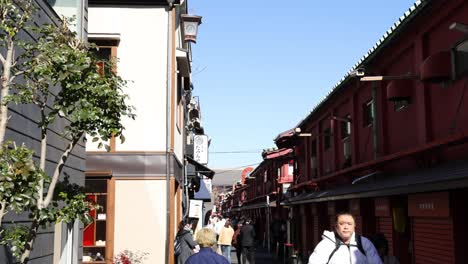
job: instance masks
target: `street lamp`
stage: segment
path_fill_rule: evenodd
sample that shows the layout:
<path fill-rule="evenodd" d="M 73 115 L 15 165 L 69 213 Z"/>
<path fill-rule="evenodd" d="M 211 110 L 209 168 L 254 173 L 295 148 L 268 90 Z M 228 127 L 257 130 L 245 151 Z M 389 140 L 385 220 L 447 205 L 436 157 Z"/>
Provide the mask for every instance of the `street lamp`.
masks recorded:
<path fill-rule="evenodd" d="M 188 14 L 182 14 L 181 17 L 183 28 L 184 40 L 187 41 L 191 42 L 196 43 L 196 39 L 198 30 L 198 26 L 202 23 L 202 18 L 203 17 L 194 15 Z"/>

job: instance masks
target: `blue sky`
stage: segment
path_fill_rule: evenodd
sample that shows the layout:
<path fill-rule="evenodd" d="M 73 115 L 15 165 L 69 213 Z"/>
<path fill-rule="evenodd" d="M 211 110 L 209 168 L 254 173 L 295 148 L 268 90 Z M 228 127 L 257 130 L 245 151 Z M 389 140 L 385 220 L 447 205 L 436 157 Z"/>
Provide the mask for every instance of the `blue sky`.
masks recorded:
<path fill-rule="evenodd" d="M 303 0 L 291 1 L 267 0 L 254 1 L 247 0 L 190 0 L 189 11 L 195 14 L 203 16 L 203 22 L 199 29 L 197 44 L 192 45 L 194 94 L 199 96 L 205 133 L 211 137 L 209 168 L 239 168 L 261 162 L 261 150 L 275 146 L 273 139 L 280 133 L 293 127 L 306 117 L 310 111 L 375 43 L 384 33 L 415 1 L 410 0 L 386 1 L 382 0 L 336 1 Z"/>

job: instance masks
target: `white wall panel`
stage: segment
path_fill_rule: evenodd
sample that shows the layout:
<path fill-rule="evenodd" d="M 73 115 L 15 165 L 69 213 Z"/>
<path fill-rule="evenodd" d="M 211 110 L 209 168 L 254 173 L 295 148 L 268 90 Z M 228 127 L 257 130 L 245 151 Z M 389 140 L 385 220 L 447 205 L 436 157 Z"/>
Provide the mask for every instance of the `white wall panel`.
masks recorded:
<path fill-rule="evenodd" d="M 117 50 L 118 58 L 118 72 L 124 79 L 129 80 L 128 87 L 125 91 L 130 97 L 130 103 L 137 108 L 136 112 L 137 116 L 136 120 L 124 119 L 126 141 L 122 146 L 117 139 L 116 151 L 164 151 L 166 144 L 166 106 L 167 54 L 167 28 L 168 16 L 165 8 L 100 8 L 94 7 L 89 9 L 89 34 L 105 33 L 120 34 L 120 44 Z M 88 151 L 92 151 L 96 148 L 89 145 Z"/>
<path fill-rule="evenodd" d="M 138 250 L 149 253 L 148 257 L 144 263 L 164 263 L 166 251 L 165 245 L 166 229 L 166 196 L 166 181 L 162 180 L 117 180 L 115 190 L 115 240 L 114 250 L 116 254 L 124 249 L 128 249 L 134 251 Z"/>

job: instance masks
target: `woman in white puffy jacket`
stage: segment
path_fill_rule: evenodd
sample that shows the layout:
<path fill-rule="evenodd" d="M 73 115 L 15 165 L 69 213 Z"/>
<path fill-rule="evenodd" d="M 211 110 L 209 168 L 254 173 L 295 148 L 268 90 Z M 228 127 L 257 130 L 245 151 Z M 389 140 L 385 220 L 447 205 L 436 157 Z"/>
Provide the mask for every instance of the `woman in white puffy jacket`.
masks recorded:
<path fill-rule="evenodd" d="M 366 238 L 355 233 L 355 224 L 354 217 L 348 213 L 337 214 L 336 219 L 335 232 L 324 231 L 321 242 L 315 248 L 309 259 L 309 264 L 378 264 L 382 264 L 382 261 L 377 252 L 373 244 Z"/>

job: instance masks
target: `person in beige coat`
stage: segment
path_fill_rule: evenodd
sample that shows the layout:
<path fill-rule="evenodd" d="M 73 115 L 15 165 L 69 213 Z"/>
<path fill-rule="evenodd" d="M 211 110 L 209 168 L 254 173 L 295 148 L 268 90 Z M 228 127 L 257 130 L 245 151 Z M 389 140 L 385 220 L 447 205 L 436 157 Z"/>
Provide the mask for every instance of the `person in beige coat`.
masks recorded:
<path fill-rule="evenodd" d="M 218 240 L 218 244 L 221 248 L 222 255 L 227 259 L 230 264 L 231 262 L 231 257 L 230 259 L 231 253 L 231 245 L 234 232 L 233 228 L 232 227 L 230 219 L 226 220 L 225 224 L 220 231 Z"/>

